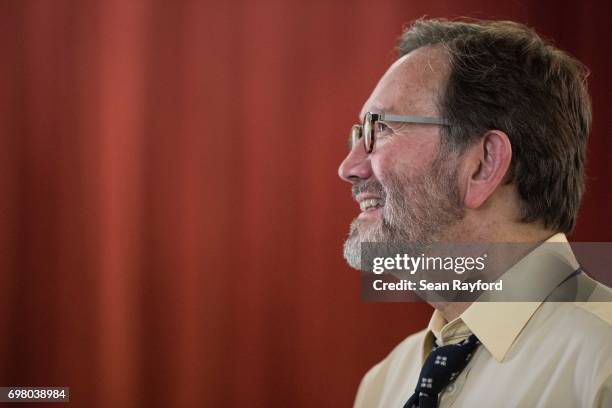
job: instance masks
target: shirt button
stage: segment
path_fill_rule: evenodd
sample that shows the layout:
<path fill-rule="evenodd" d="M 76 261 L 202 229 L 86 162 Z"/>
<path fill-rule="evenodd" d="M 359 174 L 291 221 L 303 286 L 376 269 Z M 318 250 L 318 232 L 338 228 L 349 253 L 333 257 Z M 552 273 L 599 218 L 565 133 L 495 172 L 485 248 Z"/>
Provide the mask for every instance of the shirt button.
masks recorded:
<path fill-rule="evenodd" d="M 446 390 L 449 394 L 452 394 L 455 390 L 456 388 L 454 383 L 453 383 L 449 385 Z"/>

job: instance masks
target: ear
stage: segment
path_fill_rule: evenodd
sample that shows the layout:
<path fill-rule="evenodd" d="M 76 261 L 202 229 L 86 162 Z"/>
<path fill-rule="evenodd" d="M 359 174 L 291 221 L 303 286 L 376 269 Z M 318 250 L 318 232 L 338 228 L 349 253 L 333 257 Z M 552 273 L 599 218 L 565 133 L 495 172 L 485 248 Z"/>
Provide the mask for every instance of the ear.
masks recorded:
<path fill-rule="evenodd" d="M 463 162 L 465 166 L 464 170 L 466 175 L 464 202 L 465 207 L 472 209 L 476 209 L 483 205 L 496 189 L 501 184 L 510 166 L 512 155 L 512 148 L 508 137 L 505 133 L 498 130 L 490 130 L 482 137 L 479 142 L 468 148 L 465 153 Z"/>

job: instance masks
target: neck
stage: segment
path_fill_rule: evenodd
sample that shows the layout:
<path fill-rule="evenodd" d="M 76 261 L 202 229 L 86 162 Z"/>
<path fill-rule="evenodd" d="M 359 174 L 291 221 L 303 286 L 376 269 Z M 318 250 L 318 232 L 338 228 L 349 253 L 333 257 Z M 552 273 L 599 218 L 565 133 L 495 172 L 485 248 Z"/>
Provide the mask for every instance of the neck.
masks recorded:
<path fill-rule="evenodd" d="M 516 224 L 500 226 L 486 223 L 480 223 L 479 227 L 474 229 L 465 228 L 460 231 L 456 231 L 448 235 L 455 238 L 455 242 L 476 242 L 499 243 L 539 243 L 543 242 L 552 236 L 555 232 L 546 230 L 537 225 L 531 224 Z M 473 302 L 430 302 L 429 304 L 440 312 L 447 322 L 454 320 L 462 314 Z M 461 236 L 461 240 L 456 238 Z"/>
<path fill-rule="evenodd" d="M 449 303 L 429 303 L 436 309 L 437 309 L 447 322 L 449 322 L 455 319 L 461 315 L 473 302 L 451 302 Z"/>

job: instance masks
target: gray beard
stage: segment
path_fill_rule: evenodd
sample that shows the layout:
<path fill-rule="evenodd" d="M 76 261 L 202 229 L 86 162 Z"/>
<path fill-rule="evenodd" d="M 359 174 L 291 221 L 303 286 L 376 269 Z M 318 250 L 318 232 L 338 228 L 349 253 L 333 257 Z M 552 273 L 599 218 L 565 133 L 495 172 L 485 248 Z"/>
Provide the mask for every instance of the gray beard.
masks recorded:
<path fill-rule="evenodd" d="M 357 219 L 352 221 L 349 234 L 344 244 L 344 257 L 349 265 L 356 269 L 361 270 L 361 242 L 385 243 L 391 247 L 400 247 L 407 244 L 424 248 L 441 239 L 448 228 L 462 219 L 464 215 L 458 188 L 456 162 L 439 154 L 432 163 L 429 171 L 412 181 L 406 176 L 394 174 L 389 175 L 385 188 L 376 180 L 365 181 L 353 186 L 353 196 L 366 191 L 379 195 L 383 199 L 384 205 L 381 219 L 374 221 L 364 221 Z"/>

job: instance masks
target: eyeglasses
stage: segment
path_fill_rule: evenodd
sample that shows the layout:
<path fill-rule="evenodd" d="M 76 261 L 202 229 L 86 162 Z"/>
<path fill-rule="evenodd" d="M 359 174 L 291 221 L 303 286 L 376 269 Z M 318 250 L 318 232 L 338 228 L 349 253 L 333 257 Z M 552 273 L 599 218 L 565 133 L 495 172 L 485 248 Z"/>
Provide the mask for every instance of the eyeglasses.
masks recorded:
<path fill-rule="evenodd" d="M 449 122 L 442 118 L 415 116 L 408 116 L 394 115 L 382 113 L 378 114 L 370 112 L 366 112 L 362 125 L 357 124 L 353 125 L 351 131 L 351 136 L 349 142 L 349 148 L 352 150 L 357 143 L 362 139 L 364 144 L 365 152 L 369 154 L 373 151 L 374 145 L 376 138 L 376 134 L 379 130 L 376 129 L 376 125 L 381 121 L 421 124 L 428 124 L 444 126 L 450 126 Z"/>

